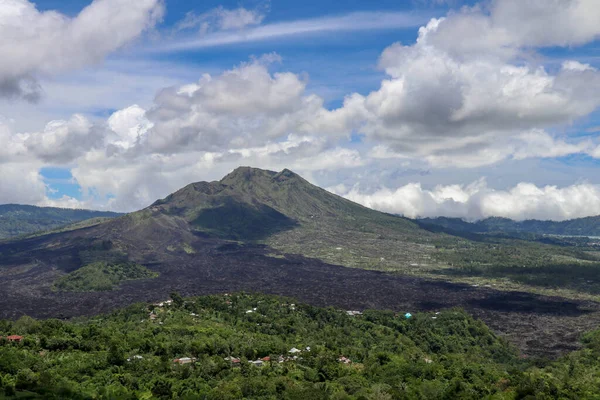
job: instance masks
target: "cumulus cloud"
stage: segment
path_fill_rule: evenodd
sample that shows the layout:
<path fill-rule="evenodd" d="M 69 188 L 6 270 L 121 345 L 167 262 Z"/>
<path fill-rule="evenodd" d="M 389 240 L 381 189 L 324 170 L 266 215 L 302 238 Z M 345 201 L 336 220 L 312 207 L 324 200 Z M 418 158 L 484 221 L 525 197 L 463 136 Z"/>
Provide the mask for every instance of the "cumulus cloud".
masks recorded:
<path fill-rule="evenodd" d="M 101 126 L 95 125 L 83 115 L 74 115 L 68 121 L 62 120 L 51 121 L 46 126 L 43 131 L 19 135 L 25 146 L 29 154 L 44 162 L 56 164 L 67 164 L 88 151 L 103 144 L 106 131 Z"/>
<path fill-rule="evenodd" d="M 363 193 L 356 187 L 348 190 L 344 187 L 335 187 L 331 190 L 363 205 L 386 212 L 400 214 L 411 218 L 440 216 L 457 217 L 473 220 L 496 216 L 510 218 L 516 220 L 534 219 L 547 220 L 564 220 L 600 214 L 600 185 L 584 183 L 565 187 L 549 186 L 539 187 L 530 183 L 522 183 L 505 190 L 496 190 L 488 187 L 484 179 L 467 185 L 440 185 L 428 190 L 423 188 L 420 183 L 411 183 L 396 189 L 384 188 L 369 194 Z"/>
<path fill-rule="evenodd" d="M 205 74 L 197 83 L 164 89 L 157 95 L 154 106 L 145 113 L 152 127 L 140 137 L 145 152 L 172 153 L 187 151 L 221 151 L 225 149 L 238 149 L 262 145 L 266 142 L 280 139 L 290 134 L 328 134 L 332 136 L 348 134 L 347 130 L 336 122 L 338 116 L 323 107 L 324 100 L 318 96 L 306 93 L 306 81 L 295 74 L 287 72 L 270 73 L 268 65 L 279 59 L 277 55 L 267 55 L 216 76 Z"/>
<path fill-rule="evenodd" d="M 21 98 L 30 101 L 36 101 L 41 96 L 41 89 L 36 79 L 39 74 L 56 74 L 100 62 L 104 57 L 138 37 L 142 32 L 152 27 L 163 16 L 162 0 L 95 0 L 75 17 L 71 18 L 55 11 L 39 11 L 34 4 L 27 0 L 1 0 L 0 5 L 0 52 L 4 60 L 0 65 L 0 97 Z"/>
<path fill-rule="evenodd" d="M 493 54 L 497 56 L 510 57 L 520 53 L 523 49 L 556 46 L 576 46 L 590 42 L 600 37 L 600 29 L 598 23 L 600 19 L 600 11 L 595 0 L 493 0 L 488 3 L 480 3 L 472 7 L 464 7 L 458 12 L 452 12 L 445 18 L 439 21 L 439 27 L 427 36 L 430 44 L 458 58 L 476 57 L 482 54 Z"/>
<path fill-rule="evenodd" d="M 344 115 L 326 110 L 320 97 L 306 93 L 306 81 L 296 74 L 285 72 L 269 72 L 271 64 L 280 60 L 276 54 L 269 54 L 214 76 L 206 74 L 196 83 L 167 88 L 157 94 L 154 105 L 147 110 L 135 105 L 116 111 L 105 121 L 92 120 L 77 113 L 69 119 L 52 121 L 41 131 L 13 133 L 6 124 L 0 126 L 0 138 L 6 138 L 5 145 L 0 151 L 15 159 L 26 159 L 47 165 L 58 165 L 70 168 L 75 181 L 82 187 L 84 204 L 70 199 L 44 200 L 44 204 L 63 204 L 67 205 L 96 204 L 122 211 L 139 209 L 193 181 L 219 178 L 239 165 L 253 165 L 274 169 L 292 168 L 306 174 L 328 169 L 351 168 L 364 165 L 365 161 L 358 150 L 346 148 L 337 141 L 340 135 L 348 134 L 342 122 Z"/>
<path fill-rule="evenodd" d="M 518 56 L 530 46 L 575 45 L 595 39 L 600 32 L 599 24 L 587 22 L 600 20 L 600 9 L 587 0 L 555 0 L 552 7 L 536 0 L 517 1 L 509 0 L 495 0 L 488 10 L 482 6 L 467 8 L 441 19 L 433 19 L 421 29 L 414 45 L 393 44 L 383 52 L 379 63 L 389 77 L 381 82 L 381 88 L 365 96 L 357 94 L 347 97 L 353 101 L 336 112 L 346 115 L 346 122 L 375 142 L 385 146 L 397 153 L 431 161 L 433 166 L 453 165 L 474 167 L 500 161 L 513 156 L 517 158 L 536 153 L 535 149 L 521 150 L 507 142 L 521 142 L 531 131 L 566 125 L 595 111 L 600 105 L 600 100 L 596 94 L 600 87 L 600 72 L 589 65 L 574 61 L 566 61 L 559 70 L 553 73 Z M 517 18 L 518 24 L 532 28 L 526 33 L 513 29 L 513 21 L 506 15 L 516 16 L 521 5 L 525 12 Z M 564 140 L 557 140 L 557 149 L 548 149 L 541 155 L 567 152 Z M 576 15 L 586 14 L 582 26 L 578 26 Z M 553 29 L 558 22 L 562 23 L 556 33 Z M 560 19 L 564 13 L 565 21 Z"/>
<path fill-rule="evenodd" d="M 137 144 L 144 135 L 153 127 L 153 123 L 146 118 L 146 110 L 137 105 L 132 106 L 119 110 L 111 115 L 107 122 L 112 134 L 109 140 L 111 144 L 127 149 L 132 147 Z"/>
<path fill-rule="evenodd" d="M 111 209 L 123 211 L 132 211 L 146 206 L 191 182 L 202 180 L 218 180 L 231 171 L 241 165 L 250 165 L 275 170 L 290 168 L 310 178 L 315 171 L 360 167 L 366 163 L 358 151 L 338 146 L 332 147 L 326 140 L 312 136 L 301 136 L 291 134 L 282 141 L 270 142 L 261 146 L 217 151 L 205 151 L 199 150 L 173 154 L 156 153 L 116 152 L 110 153 L 100 150 L 90 151 L 77 160 L 77 164 L 71 171 L 74 178 L 83 189 L 84 197 L 97 197 L 99 202 L 108 204 Z"/>
<path fill-rule="evenodd" d="M 512 41 L 518 45 L 535 47 L 544 46 L 572 46 L 585 44 L 600 37 L 600 27 L 598 23 L 600 19 L 600 10 L 595 0 L 550 0 L 546 1 L 532 0 L 495 0 L 490 15 L 492 26 L 505 31 L 512 37 Z"/>

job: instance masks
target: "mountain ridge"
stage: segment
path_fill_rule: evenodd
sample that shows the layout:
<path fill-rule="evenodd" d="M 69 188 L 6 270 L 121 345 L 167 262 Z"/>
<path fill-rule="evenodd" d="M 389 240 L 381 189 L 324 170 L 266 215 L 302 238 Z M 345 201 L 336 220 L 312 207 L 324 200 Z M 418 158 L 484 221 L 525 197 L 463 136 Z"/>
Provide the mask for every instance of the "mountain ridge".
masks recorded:
<path fill-rule="evenodd" d="M 440 217 L 417 219 L 419 223 L 424 225 L 437 226 L 454 231 L 474 233 L 529 233 L 543 235 L 588 236 L 600 236 L 600 216 L 591 216 L 589 217 L 577 218 L 563 221 L 541 220 L 531 219 L 518 221 L 502 217 L 489 217 L 478 221 L 470 222 L 460 218 Z"/>
<path fill-rule="evenodd" d="M 42 207 L 30 205 L 10 204 L 0 205 L 0 240 L 13 238 L 19 236 L 32 234 L 38 232 L 51 230 L 71 224 L 95 218 L 112 218 L 123 215 L 115 212 L 80 209 L 75 209 L 52 207 Z"/>

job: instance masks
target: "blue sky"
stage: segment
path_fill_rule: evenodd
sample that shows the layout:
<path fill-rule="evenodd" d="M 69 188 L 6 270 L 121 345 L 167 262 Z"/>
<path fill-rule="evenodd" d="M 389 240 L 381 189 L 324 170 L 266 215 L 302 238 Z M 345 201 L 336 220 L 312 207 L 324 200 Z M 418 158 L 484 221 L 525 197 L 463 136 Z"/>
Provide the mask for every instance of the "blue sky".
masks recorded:
<path fill-rule="evenodd" d="M 129 48 L 114 55 L 115 59 L 134 57 L 141 59 L 179 64 L 183 68 L 200 71 L 216 71 L 228 69 L 255 56 L 275 52 L 283 58 L 281 69 L 310 76 L 308 91 L 320 94 L 331 108 L 340 107 L 345 95 L 354 91 L 364 93 L 376 90 L 385 74 L 377 67 L 377 60 L 382 51 L 390 44 L 398 41 L 410 43 L 416 40 L 418 23 L 414 26 L 368 31 L 345 31 L 328 34 L 302 35 L 248 43 L 233 44 L 225 46 L 172 52 L 139 56 L 134 48 L 132 56 Z M 181 0 L 168 0 L 165 20 L 158 29 L 167 33 L 190 12 L 201 13 L 220 6 L 229 9 L 242 8 L 266 10 L 265 24 L 344 15 L 356 12 L 403 12 L 415 15 L 415 20 L 425 22 L 430 17 L 444 14 L 447 8 L 422 2 L 401 2 L 393 0 L 378 1 L 375 8 L 372 2 L 358 0 L 342 2 L 336 1 L 309 0 L 301 3 L 290 1 L 206 1 L 196 4 Z M 82 195 L 68 168 L 42 168 L 40 172 L 48 186 L 48 196 L 56 199 L 65 195 L 79 199 Z M 67 15 L 75 16 L 84 7 L 89 4 L 89 0 L 49 1 L 36 1 L 39 10 L 57 10 Z M 113 108 L 87 110 L 93 116 L 106 117 L 118 110 Z M 150 39 L 147 46 L 151 47 L 156 43 Z M 351 141 L 360 140 L 356 134 Z"/>
<path fill-rule="evenodd" d="M 270 0 L 226 1 L 141 0 L 134 5 L 124 0 L 8 0 L 0 9 L 0 37 L 0 48 L 6 59 L 0 71 L 0 134 L 6 145 L 0 152 L 0 188 L 19 188 L 0 193 L 0 201 L 129 211 L 140 208 L 192 181 L 217 179 L 240 164 L 273 169 L 292 167 L 315 183 L 374 208 L 410 216 L 449 215 L 472 219 L 492 215 L 560 219 L 600 213 L 600 181 L 598 175 L 600 120 L 596 90 L 600 88 L 600 11 L 593 0 L 569 0 L 543 10 L 537 0 L 461 1 L 457 0 L 305 1 Z M 46 20 L 60 14 L 64 25 Z"/>

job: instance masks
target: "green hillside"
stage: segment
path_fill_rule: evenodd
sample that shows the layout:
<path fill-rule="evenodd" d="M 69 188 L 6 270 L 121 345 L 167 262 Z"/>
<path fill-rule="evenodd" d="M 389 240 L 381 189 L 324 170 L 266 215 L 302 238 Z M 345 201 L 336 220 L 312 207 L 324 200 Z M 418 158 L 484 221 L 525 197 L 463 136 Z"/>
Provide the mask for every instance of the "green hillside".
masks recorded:
<path fill-rule="evenodd" d="M 600 392 L 599 333 L 585 336 L 586 349 L 553 363 L 529 362 L 483 324 L 458 310 L 417 314 L 408 319 L 401 313 L 368 310 L 354 317 L 341 310 L 317 308 L 279 297 L 237 294 L 183 299 L 173 293 L 173 303 L 157 305 L 137 304 L 110 315 L 69 322 L 54 320 L 37 321 L 26 317 L 14 322 L 0 320 L 0 336 L 22 335 L 22 343 L 0 342 L 0 390 L 7 398 L 84 399 L 426 399 L 593 399 Z"/>
<path fill-rule="evenodd" d="M 407 219 L 369 209 L 326 191 L 308 182 L 298 175 L 286 169 L 280 172 L 269 171 L 246 167 L 240 167 L 218 182 L 203 182 L 191 184 L 156 203 L 141 214 L 147 217 L 156 212 L 185 220 L 192 230 L 227 239 L 252 242 L 259 241 L 283 252 L 301 254 L 322 259 L 328 262 L 359 268 L 400 270 L 410 272 L 410 265 L 430 260 L 434 247 L 432 242 L 442 236 L 423 230 L 415 223 Z"/>
<path fill-rule="evenodd" d="M 24 235 L 28 235 L 36 232 L 52 230 L 63 226 L 94 218 L 114 218 L 120 214 L 109 212 L 68 209 L 8 204 L 10 205 L 0 205 L 0 239 L 6 239 Z"/>

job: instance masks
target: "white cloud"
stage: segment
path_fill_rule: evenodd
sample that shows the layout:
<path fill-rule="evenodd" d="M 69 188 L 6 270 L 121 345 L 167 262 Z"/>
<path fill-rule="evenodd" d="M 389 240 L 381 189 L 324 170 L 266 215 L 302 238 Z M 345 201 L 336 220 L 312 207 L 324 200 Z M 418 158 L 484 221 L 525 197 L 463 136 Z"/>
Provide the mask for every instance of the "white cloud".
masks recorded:
<path fill-rule="evenodd" d="M 268 65 L 279 58 L 275 55 L 267 55 L 216 76 L 205 74 L 197 83 L 164 89 L 157 95 L 154 106 L 147 111 L 146 116 L 153 126 L 142 138 L 145 152 L 172 153 L 187 151 L 219 151 L 252 147 L 283 138 L 290 134 L 320 134 L 343 135 L 349 133 L 345 126 L 336 122 L 339 117 L 323 108 L 323 98 L 306 93 L 306 82 L 297 75 L 289 72 L 269 73 Z"/>
<path fill-rule="evenodd" d="M 337 141 L 337 137 L 348 133 L 337 120 L 344 117 L 325 109 L 321 98 L 306 93 L 306 82 L 297 75 L 287 72 L 270 73 L 268 66 L 279 59 L 278 55 L 270 54 L 215 76 L 206 74 L 196 83 L 163 89 L 156 97 L 155 104 L 147 110 L 135 104 L 112 114 L 106 122 L 93 120 L 77 114 L 66 120 L 51 121 L 41 132 L 13 133 L 8 124 L 0 125 L 0 136 L 5 137 L 7 145 L 2 149 L 9 152 L 10 157 L 72 168 L 72 175 L 83 190 L 83 200 L 79 202 L 69 198 L 36 200 L 45 204 L 62 204 L 70 206 L 91 205 L 129 211 L 141 208 L 193 181 L 218 178 L 241 164 L 276 169 L 291 168 L 306 174 L 332 168 L 352 168 L 365 164 L 358 150 L 344 148 Z"/>
<path fill-rule="evenodd" d="M 120 48 L 139 36 L 142 32 L 152 27 L 162 17 L 163 9 L 161 0 L 95 0 L 72 19 L 55 11 L 40 12 L 29 0 L 1 0 L 0 5 L 0 52 L 4 60 L 0 65 L 0 96 L 18 98 L 35 101 L 41 96 L 41 90 L 36 78 L 41 74 L 54 74 L 72 70 L 100 62 L 109 54 Z"/>
<path fill-rule="evenodd" d="M 477 58 L 482 54 L 488 55 L 492 54 L 499 57 L 511 57 L 521 53 L 523 49 L 556 46 L 575 46 L 588 43 L 600 37 L 600 8 L 595 0 L 492 0 L 489 4 L 481 3 L 471 7 L 464 7 L 458 12 L 451 13 L 433 30 L 427 35 L 429 44 L 445 51 L 454 57 L 463 59 L 472 57 Z"/>
<path fill-rule="evenodd" d="M 490 17 L 494 26 L 504 30 L 512 36 L 514 42 L 521 46 L 530 46 L 534 47 L 547 46 L 573 46 L 585 44 L 600 37 L 600 9 L 596 0 L 494 0 Z"/>
<path fill-rule="evenodd" d="M 108 125 L 115 137 L 111 138 L 111 143 L 126 149 L 134 146 L 154 125 L 146 118 L 146 111 L 138 105 L 134 105 L 119 111 L 112 114 L 108 120 Z"/>
<path fill-rule="evenodd" d="M 600 152 L 596 151 L 597 147 L 590 139 L 567 141 L 554 136 L 541 129 L 531 129 L 508 137 L 501 132 L 492 131 L 481 135 L 455 139 L 451 142 L 442 140 L 433 140 L 420 146 L 421 157 L 419 161 L 426 161 L 430 167 L 437 168 L 455 167 L 460 168 L 473 168 L 495 164 L 508 159 L 521 160 L 528 158 L 549 158 L 562 157 L 574 154 L 586 154 L 600 159 Z M 401 159 L 408 160 L 415 158 L 410 152 L 396 151 L 389 146 L 380 144 L 373 147 L 369 153 L 370 157 L 377 159 Z"/>
<path fill-rule="evenodd" d="M 96 204 L 90 201 L 84 201 L 70 197 L 65 195 L 58 198 L 50 198 L 46 197 L 35 205 L 42 207 L 52 207 L 74 209 L 101 209 L 105 208 Z"/>
<path fill-rule="evenodd" d="M 259 25 L 264 20 L 265 16 L 263 10 L 249 10 L 242 7 L 235 9 L 226 9 L 221 6 L 206 12 L 199 15 L 193 12 L 189 12 L 184 19 L 176 25 L 176 30 L 197 29 L 203 35 L 213 32 L 220 31 L 240 30 L 249 26 Z"/>
<path fill-rule="evenodd" d="M 589 140 L 584 140 L 572 143 L 569 143 L 563 140 L 557 139 L 545 132 L 540 130 L 530 130 L 514 138 L 521 143 L 516 145 L 513 151 L 513 158 L 517 160 L 536 157 L 543 158 L 550 158 L 561 157 L 573 154 L 583 153 L 590 154 L 593 148 L 593 143 Z"/>
<path fill-rule="evenodd" d="M 38 171 L 42 163 L 30 162 L 9 162 L 7 163 L 0 163 L 0 204 L 8 204 L 12 203 L 21 204 L 35 204 L 45 200 L 46 188 L 43 178 Z"/>
<path fill-rule="evenodd" d="M 203 180 L 217 180 L 240 165 L 250 165 L 275 170 L 290 168 L 310 178 L 312 173 L 323 170 L 350 168 L 365 165 L 358 151 L 341 147 L 331 147 L 325 140 L 309 136 L 289 135 L 285 140 L 254 147 L 218 151 L 216 152 L 196 150 L 170 154 L 136 152 L 130 149 L 128 153 L 118 152 L 109 153 L 99 150 L 89 152 L 77 160 L 77 165 L 72 170 L 73 176 L 83 189 L 85 196 L 97 196 L 98 204 L 105 204 L 108 197 L 109 208 L 121 211 L 130 211 L 142 208 L 192 182 Z"/>
<path fill-rule="evenodd" d="M 488 187 L 483 179 L 468 185 L 441 185 L 427 191 L 418 183 L 411 183 L 396 189 L 381 189 L 370 194 L 366 194 L 355 188 L 348 191 L 341 187 L 331 189 L 352 200 L 372 208 L 387 212 L 401 214 L 411 218 L 441 216 L 458 217 L 473 220 L 495 216 L 510 218 L 517 220 L 532 219 L 549 220 L 564 220 L 600 214 L 600 185 L 584 183 L 560 188 L 555 186 L 539 187 L 533 184 L 524 182 L 506 190 L 495 190 Z"/>
<path fill-rule="evenodd" d="M 495 16 L 498 11 L 504 13 L 513 0 L 498 0 L 492 3 L 490 14 L 485 13 L 480 5 L 442 19 L 433 19 L 419 31 L 417 42 L 412 45 L 393 44 L 383 52 L 379 63 L 390 77 L 381 82 L 381 88 L 365 96 L 353 94 L 351 107 L 347 104 L 335 113 L 345 116 L 347 124 L 367 135 L 368 139 L 400 156 L 428 160 L 432 166 L 449 166 L 475 167 L 498 162 L 508 158 L 549 157 L 576 153 L 585 150 L 586 144 L 569 143 L 566 139 L 545 137 L 543 144 L 539 133 L 545 129 L 564 126 L 595 111 L 600 105 L 600 99 L 596 94 L 600 89 L 600 72 L 589 65 L 567 60 L 557 72 L 551 73 L 543 67 L 516 56 L 529 45 L 542 45 L 546 42 L 505 37 L 510 25 L 504 16 Z M 595 35 L 582 28 L 582 34 L 548 42 L 555 45 L 574 44 L 594 39 Z M 567 13 L 587 7 L 592 3 L 584 1 L 555 1 L 556 8 Z M 543 2 L 526 0 L 523 4 L 529 10 Z M 544 21 L 551 21 L 557 11 L 553 10 Z M 598 6 L 590 15 L 600 13 Z M 544 149 L 535 149 L 542 144 Z"/>
<path fill-rule="evenodd" d="M 67 164 L 86 152 L 103 144 L 106 131 L 103 127 L 92 124 L 87 118 L 81 115 L 75 115 L 67 121 L 63 120 L 58 120 L 49 122 L 43 131 L 19 135 L 27 149 L 29 155 L 33 156 L 37 159 L 48 163 L 63 164 Z"/>

